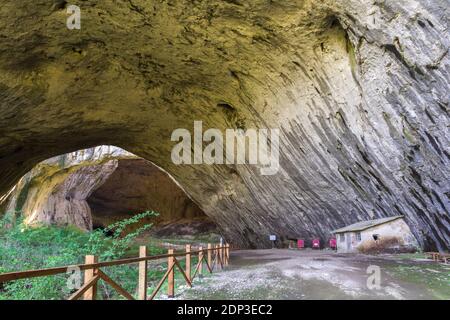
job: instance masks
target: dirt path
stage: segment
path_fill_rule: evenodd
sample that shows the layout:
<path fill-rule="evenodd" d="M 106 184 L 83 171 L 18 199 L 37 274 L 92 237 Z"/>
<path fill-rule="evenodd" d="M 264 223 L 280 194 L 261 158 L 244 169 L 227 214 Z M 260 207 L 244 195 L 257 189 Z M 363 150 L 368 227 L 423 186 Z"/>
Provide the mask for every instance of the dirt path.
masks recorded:
<path fill-rule="evenodd" d="M 279 250 L 260 250 L 238 251 L 232 253 L 230 266 L 225 270 L 195 281 L 193 289 L 182 288 L 176 298 L 181 299 L 434 299 L 439 298 L 450 299 L 449 282 L 450 266 L 439 265 L 432 262 L 419 259 L 402 258 L 393 255 L 371 256 L 357 254 L 345 255 L 327 251 L 313 251 Z M 370 265 L 379 267 L 381 272 L 380 288 L 370 290 L 367 285 L 368 274 L 367 269 Z M 431 274 L 429 280 L 420 278 L 420 272 L 425 271 L 425 275 Z M 419 279 L 413 277 L 414 272 L 419 272 Z"/>

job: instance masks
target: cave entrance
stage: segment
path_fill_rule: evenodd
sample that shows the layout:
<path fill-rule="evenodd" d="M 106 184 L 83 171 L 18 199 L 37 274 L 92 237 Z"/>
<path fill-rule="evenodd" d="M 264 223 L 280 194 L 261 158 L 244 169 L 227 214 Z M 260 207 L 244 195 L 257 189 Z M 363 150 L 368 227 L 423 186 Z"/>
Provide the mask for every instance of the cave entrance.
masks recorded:
<path fill-rule="evenodd" d="M 150 233 L 156 237 L 191 236 L 216 232 L 216 226 L 205 214 L 188 196 L 172 177 L 157 166 L 146 160 L 137 157 L 132 159 L 117 159 L 117 167 L 102 184 L 86 198 L 91 211 L 93 228 L 103 228 L 114 222 L 129 218 L 136 214 L 151 210 L 158 212 L 159 216 L 145 219 L 141 222 L 155 224 Z"/>
<path fill-rule="evenodd" d="M 19 181 L 6 201 L 6 206 L 0 210 L 5 212 L 10 211 L 19 212 L 24 216 L 26 224 L 49 224 L 63 226 L 74 226 L 84 230 L 104 228 L 113 223 L 147 211 L 154 211 L 160 214 L 156 217 L 149 217 L 129 226 L 126 232 L 130 232 L 147 223 L 152 223 L 153 227 L 142 236 L 177 239 L 183 238 L 192 239 L 208 236 L 212 239 L 219 238 L 216 225 L 199 207 L 167 172 L 150 162 L 115 146 L 98 146 L 93 148 L 86 149 L 50 158 L 38 164 Z"/>

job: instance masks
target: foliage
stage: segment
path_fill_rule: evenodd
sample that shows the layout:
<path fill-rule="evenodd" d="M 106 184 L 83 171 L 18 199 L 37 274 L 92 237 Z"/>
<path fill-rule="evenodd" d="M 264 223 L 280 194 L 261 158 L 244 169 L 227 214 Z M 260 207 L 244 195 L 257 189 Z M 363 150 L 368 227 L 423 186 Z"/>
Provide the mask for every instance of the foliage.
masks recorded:
<path fill-rule="evenodd" d="M 58 227 L 50 226 L 28 227 L 19 221 L 9 229 L 1 228 L 7 225 L 11 225 L 11 221 L 5 219 L 0 222 L 0 261 L 0 273 L 24 270 L 45 268 L 83 263 L 83 257 L 88 254 L 98 255 L 100 261 L 122 258 L 133 244 L 134 239 L 144 231 L 150 228 L 152 224 L 145 224 L 130 234 L 124 234 L 125 227 L 138 223 L 143 219 L 152 216 L 159 215 L 151 210 L 125 220 L 114 223 L 103 230 L 100 229 L 86 233 L 72 227 Z M 67 298 L 71 293 L 67 285 L 67 275 L 62 275 L 25 279 L 6 283 L 0 286 L 0 300 L 5 299 L 60 299 Z M 105 272 L 132 293 L 136 290 L 138 269 L 133 264 L 108 268 Z M 101 297 L 106 298 L 116 298 L 116 294 L 103 283 L 99 286 Z"/>
<path fill-rule="evenodd" d="M 448 266 L 443 264 L 432 262 L 422 262 L 416 265 L 414 264 L 409 265 L 397 264 L 390 267 L 386 270 L 386 273 L 392 276 L 397 277 L 405 281 L 416 284 L 418 286 L 422 287 L 433 297 L 437 299 L 450 300 L 450 275 Z M 411 254 L 411 258 L 415 258 L 415 256 Z M 423 258 L 423 256 L 419 258 Z"/>
<path fill-rule="evenodd" d="M 91 254 L 99 256 L 99 260 L 113 260 L 124 256 L 127 250 L 132 244 L 135 238 L 153 225 L 151 224 L 145 224 L 134 231 L 123 236 L 122 235 L 127 227 L 131 225 L 139 222 L 143 219 L 152 216 L 157 216 L 158 214 L 152 211 L 146 211 L 146 212 L 139 214 L 127 219 L 116 222 L 103 229 L 98 229 L 90 233 L 90 235 L 86 247 L 87 251 Z M 112 234 L 109 239 L 109 241 L 106 240 L 108 234 Z"/>
<path fill-rule="evenodd" d="M 14 212 L 6 212 L 0 220 L 0 236 L 5 229 L 9 229 L 15 225 L 16 223 L 16 217 L 20 215 L 20 212 Z"/>

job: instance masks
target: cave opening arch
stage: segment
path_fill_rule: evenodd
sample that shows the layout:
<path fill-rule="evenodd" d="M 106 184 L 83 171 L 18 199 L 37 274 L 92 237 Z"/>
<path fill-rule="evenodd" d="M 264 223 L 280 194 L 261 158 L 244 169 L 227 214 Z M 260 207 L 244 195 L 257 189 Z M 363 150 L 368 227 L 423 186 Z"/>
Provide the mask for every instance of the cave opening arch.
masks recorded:
<path fill-rule="evenodd" d="M 40 163 L 24 176 L 20 180 L 6 200 L 3 211 L 21 212 L 27 224 L 31 225 L 46 224 L 53 224 L 62 226 L 71 225 L 83 230 L 91 230 L 97 228 L 104 228 L 113 223 L 146 211 L 158 212 L 158 216 L 145 218 L 137 224 L 132 224 L 125 232 L 130 232 L 147 223 L 153 223 L 151 234 L 159 237 L 184 235 L 195 236 L 199 233 L 217 233 L 217 226 L 186 193 L 171 175 L 152 163 L 122 149 L 112 146 L 98 146 L 47 159 Z"/>

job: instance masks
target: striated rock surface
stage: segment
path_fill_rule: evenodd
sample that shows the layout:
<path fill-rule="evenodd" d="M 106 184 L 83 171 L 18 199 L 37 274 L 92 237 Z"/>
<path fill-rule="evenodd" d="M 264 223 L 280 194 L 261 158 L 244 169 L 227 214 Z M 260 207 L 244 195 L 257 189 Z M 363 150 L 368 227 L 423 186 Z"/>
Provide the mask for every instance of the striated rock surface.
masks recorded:
<path fill-rule="evenodd" d="M 82 30 L 67 30 L 65 1 L 25 0 L 15 2 L 0 0 L 0 190 L 6 193 L 33 165 L 51 156 L 101 144 L 113 144 L 124 148 L 162 167 L 174 177 L 206 214 L 217 222 L 229 241 L 242 246 L 266 246 L 268 234 L 305 237 L 316 236 L 327 238 L 330 230 L 365 219 L 402 214 L 419 242 L 425 249 L 450 247 L 450 186 L 449 113 L 448 0 L 377 1 L 341 0 L 259 0 L 193 1 L 181 0 L 79 1 L 82 15 Z M 254 166 L 212 166 L 206 165 L 176 166 L 170 161 L 171 133 L 175 128 L 192 128 L 193 120 L 203 120 L 204 128 L 280 128 L 283 134 L 281 140 L 281 169 L 277 175 L 262 177 Z"/>

